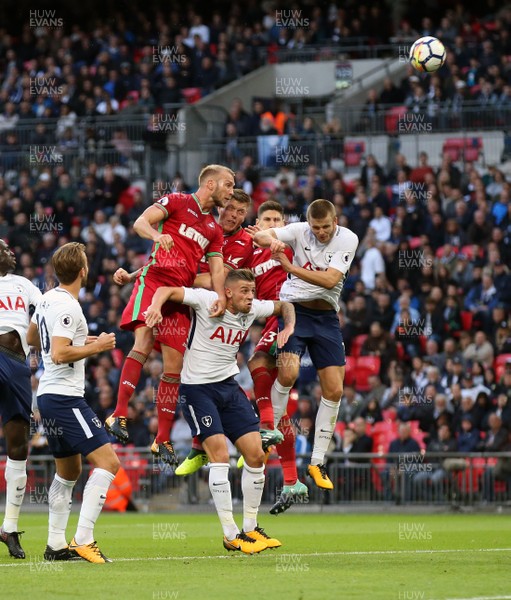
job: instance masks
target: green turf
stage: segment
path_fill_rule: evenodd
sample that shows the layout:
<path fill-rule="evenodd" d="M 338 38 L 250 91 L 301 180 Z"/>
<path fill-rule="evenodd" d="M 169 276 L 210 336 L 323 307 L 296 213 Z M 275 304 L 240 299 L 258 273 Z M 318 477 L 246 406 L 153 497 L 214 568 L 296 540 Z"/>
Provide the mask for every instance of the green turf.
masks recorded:
<path fill-rule="evenodd" d="M 274 599 L 421 600 L 486 597 L 493 598 L 511 597 L 511 519 L 504 515 L 330 515 L 289 514 L 276 517 L 262 516 L 261 525 L 284 543 L 282 548 L 253 556 L 224 552 L 218 521 L 214 515 L 172 514 L 102 515 L 96 529 L 96 537 L 103 552 L 114 560 L 114 564 L 96 565 L 85 563 L 47 563 L 41 561 L 46 539 L 46 515 L 22 515 L 23 540 L 27 561 L 16 561 L 8 557 L 5 546 L 0 545 L 0 598 L 43 600 L 47 598 L 133 599 L 150 600 L 223 599 Z M 72 534 L 78 516 L 72 515 L 68 529 Z"/>

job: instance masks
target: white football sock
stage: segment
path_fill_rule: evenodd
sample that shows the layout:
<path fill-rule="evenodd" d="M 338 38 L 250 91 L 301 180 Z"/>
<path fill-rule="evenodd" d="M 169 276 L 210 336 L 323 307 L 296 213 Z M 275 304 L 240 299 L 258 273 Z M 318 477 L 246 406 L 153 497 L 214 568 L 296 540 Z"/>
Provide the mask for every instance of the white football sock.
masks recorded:
<path fill-rule="evenodd" d="M 49 515 L 48 546 L 54 550 L 65 549 L 68 545 L 66 538 L 66 529 L 71 509 L 73 488 L 76 482 L 63 479 L 56 473 L 48 493 Z"/>
<path fill-rule="evenodd" d="M 209 486 L 215 506 L 225 536 L 228 540 L 232 540 L 238 535 L 239 530 L 234 520 L 233 515 L 231 487 L 228 477 L 229 471 L 229 463 L 211 463 L 209 474 Z"/>
<path fill-rule="evenodd" d="M 250 467 L 245 463 L 243 468 L 241 486 L 242 487 L 244 516 L 243 521 L 243 528 L 244 532 L 251 532 L 257 527 L 257 516 L 262 497 L 264 487 L 265 477 L 264 471 L 265 469 L 264 465 L 258 468 Z"/>
<path fill-rule="evenodd" d="M 273 384 L 271 390 L 271 400 L 274 413 L 274 426 L 276 430 L 280 421 L 286 410 L 289 398 L 291 387 L 282 386 L 279 382 L 277 378 Z"/>
<path fill-rule="evenodd" d="M 311 459 L 311 464 L 314 465 L 324 464 L 324 458 L 334 433 L 340 402 L 329 401 L 322 396 L 316 417 L 315 424 L 314 444 Z"/>
<path fill-rule="evenodd" d="M 2 528 L 4 532 L 9 533 L 18 531 L 18 523 L 19 515 L 25 492 L 27 480 L 27 475 L 26 470 L 27 460 L 14 460 L 8 457 L 6 461 L 5 475 L 6 487 L 6 500 L 5 515 Z"/>
<path fill-rule="evenodd" d="M 94 540 L 93 532 L 95 523 L 98 518 L 104 504 L 109 487 L 115 476 L 115 475 L 105 469 L 95 468 L 86 485 L 84 491 L 82 504 L 75 539 L 77 545 L 91 544 Z"/>

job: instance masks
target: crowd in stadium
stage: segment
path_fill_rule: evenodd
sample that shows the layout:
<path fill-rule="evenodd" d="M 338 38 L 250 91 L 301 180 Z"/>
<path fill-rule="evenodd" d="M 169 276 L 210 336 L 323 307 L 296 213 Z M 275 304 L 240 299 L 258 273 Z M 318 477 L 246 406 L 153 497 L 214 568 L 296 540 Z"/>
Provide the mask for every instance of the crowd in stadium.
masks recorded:
<path fill-rule="evenodd" d="M 355 12 L 313 10 L 307 33 L 290 36 L 288 28 L 276 26 L 274 10 L 265 14 L 254 1 L 246 8 L 233 5 L 229 20 L 215 12 L 208 24 L 191 9 L 184 27 L 177 12 L 157 15 L 153 24 L 142 13 L 136 15 L 136 27 L 120 16 L 115 31 L 105 24 L 88 34 L 76 24 L 71 34 L 43 35 L 27 28 L 19 41 L 2 31 L 0 54 L 6 72 L 0 87 L 0 127 L 3 145 L 0 162 L 0 234 L 17 253 L 17 271 L 45 291 L 55 285 L 48 262 L 56 247 L 68 241 L 85 242 L 90 267 L 89 280 L 80 300 L 92 334 L 103 331 L 116 332 L 117 352 L 89 361 L 86 397 L 102 421 L 113 411 L 122 359 L 132 345 L 132 335 L 119 328 L 120 315 L 131 290 L 113 284 L 112 275 L 119 266 L 131 272 L 141 266 L 150 246 L 133 231 L 133 222 L 151 201 L 138 190 L 129 191 L 131 182 L 109 165 L 88 164 L 83 177 L 74 178 L 63 163 L 34 172 L 23 168 L 7 181 L 3 176 L 15 167 L 4 145 L 17 145 L 15 127 L 25 118 L 59 117 L 63 138 L 80 117 L 152 111 L 166 103 L 183 102 L 182 88 L 200 87 L 203 95 L 262 64 L 261 49 L 282 46 L 290 48 L 360 36 L 383 42 L 391 36 L 405 40 L 433 32 L 454 46 L 441 80 L 432 76 L 426 90 L 409 76 L 402 89 L 388 83 L 380 96 L 368 102 L 368 114 L 379 104 L 404 102 L 412 111 L 428 110 L 435 101 L 448 99 L 453 105 L 469 95 L 484 105 L 509 106 L 511 77 L 510 10 L 499 19 L 467 24 L 461 5 L 436 28 L 429 21 L 393 32 L 379 9 L 360 5 Z M 388 418 L 419 424 L 423 443 L 456 451 L 510 449 L 511 409 L 511 188 L 497 166 L 481 175 L 472 163 L 456 163 L 446 154 L 439 170 L 431 167 L 424 152 L 416 165 L 399 153 L 389 169 L 367 154 L 358 178 L 348 183 L 339 171 L 310 164 L 304 173 L 284 167 L 274 173 L 273 185 L 263 198 L 281 202 L 288 221 L 303 220 L 308 204 L 318 197 L 334 202 L 340 223 L 354 231 L 360 238 L 358 254 L 345 285 L 339 317 L 349 358 L 379 357 L 379 368 L 362 386 L 351 376 L 349 363 L 339 418 L 337 449 L 348 452 L 373 450 L 374 440 L 356 442 L 366 434 L 359 419 L 371 425 Z M 136 446 L 149 446 L 157 427 L 154 397 L 163 366 L 156 352 L 147 363 L 130 408 L 129 434 Z M 305 356 L 297 393 L 298 402 L 294 418 L 300 433 L 298 452 L 309 452 L 318 392 L 314 373 Z M 285 132 L 292 121 L 277 124 L 256 101 L 253 114 L 230 114 L 226 126 L 240 136 Z M 251 194 L 261 181 L 260 169 L 249 157 L 238 157 L 236 184 Z M 239 355 L 240 383 L 250 396 L 253 387 L 246 364 L 261 330 L 255 327 Z M 184 419 L 179 418 L 170 437 L 183 457 L 190 447 L 191 436 Z M 30 78 L 50 80 L 62 90 L 48 97 L 30 93 Z M 195 191 L 194 183 L 175 173 L 176 190 Z M 168 46 L 176 46 L 184 61 L 165 60 Z M 33 452 L 45 453 L 44 434 L 35 434 Z M 34 391 L 39 374 L 37 358 L 32 357 Z M 298 128 L 302 136 L 315 125 L 305 120 Z M 403 445 L 412 432 L 403 429 L 398 438 Z M 240 25 L 248 15 L 253 27 Z M 444 440 L 446 424 L 451 441 Z M 246 225 L 255 221 L 254 211 Z"/>

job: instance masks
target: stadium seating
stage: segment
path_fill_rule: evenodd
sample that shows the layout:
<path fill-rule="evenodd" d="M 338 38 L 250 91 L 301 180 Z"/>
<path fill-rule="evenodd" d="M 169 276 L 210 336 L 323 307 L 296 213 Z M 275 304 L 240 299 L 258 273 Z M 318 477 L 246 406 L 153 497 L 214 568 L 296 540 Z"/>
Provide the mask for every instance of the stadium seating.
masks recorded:
<path fill-rule="evenodd" d="M 472 327 L 473 317 L 473 313 L 470 311 L 461 311 L 460 316 L 461 320 L 462 328 L 465 331 L 470 331 Z"/>
<path fill-rule="evenodd" d="M 361 356 L 356 359 L 355 387 L 357 391 L 362 392 L 369 391 L 370 388 L 368 378 L 372 375 L 378 375 L 380 371 L 381 361 L 380 357 L 372 356 Z"/>
<path fill-rule="evenodd" d="M 344 159 L 346 167 L 356 167 L 360 165 L 362 158 L 365 153 L 365 141 L 346 141 L 344 145 Z"/>
<path fill-rule="evenodd" d="M 345 372 L 344 385 L 348 385 L 351 386 L 355 384 L 356 360 L 356 358 L 352 356 L 346 356 L 346 363 Z"/>
<path fill-rule="evenodd" d="M 389 134 L 394 134 L 398 133 L 398 124 L 400 120 L 403 116 L 407 114 L 408 110 L 407 106 L 396 106 L 388 109 L 385 115 L 385 131 Z"/>
<path fill-rule="evenodd" d="M 483 144 L 481 138 L 475 137 L 470 138 L 450 138 L 446 139 L 443 145 L 443 153 L 448 155 L 453 161 L 457 161 L 461 159 L 468 162 L 474 162 L 478 160 L 482 151 Z"/>
<path fill-rule="evenodd" d="M 355 337 L 352 341 L 351 346 L 351 354 L 354 358 L 358 358 L 360 355 L 361 349 L 363 344 L 367 338 L 369 336 L 366 334 L 356 335 Z"/>

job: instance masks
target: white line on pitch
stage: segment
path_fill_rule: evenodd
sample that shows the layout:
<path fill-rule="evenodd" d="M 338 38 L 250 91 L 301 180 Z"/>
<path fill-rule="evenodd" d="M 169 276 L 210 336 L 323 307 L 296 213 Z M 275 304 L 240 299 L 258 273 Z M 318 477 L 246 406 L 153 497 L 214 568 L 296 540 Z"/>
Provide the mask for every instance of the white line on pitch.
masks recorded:
<path fill-rule="evenodd" d="M 401 555 L 432 554 L 463 553 L 480 552 L 484 553 L 505 552 L 511 552 L 511 548 L 494 548 L 482 549 L 477 549 L 412 550 L 393 550 L 371 551 L 345 551 L 329 552 L 307 553 L 265 553 L 260 556 L 274 557 L 278 556 L 283 557 L 287 556 L 292 557 L 309 557 L 311 558 L 325 556 L 358 556 L 381 555 Z M 214 555 L 210 556 L 181 556 L 159 557 L 148 557 L 114 558 L 112 562 L 132 562 L 155 561 L 209 560 L 212 559 L 235 559 L 236 555 L 232 556 L 226 555 Z M 0 567 L 11 567 L 26 566 L 31 564 L 30 560 L 26 561 L 18 560 L 16 562 L 8 563 L 0 563 Z M 451 599 L 449 600 L 483 600 L 485 599 Z M 494 597 L 490 600 L 498 600 L 502 597 Z M 82 561 L 70 561 L 76 564 Z M 35 561 L 39 563 L 46 561 Z M 511 600 L 510 595 L 507 600 Z"/>

